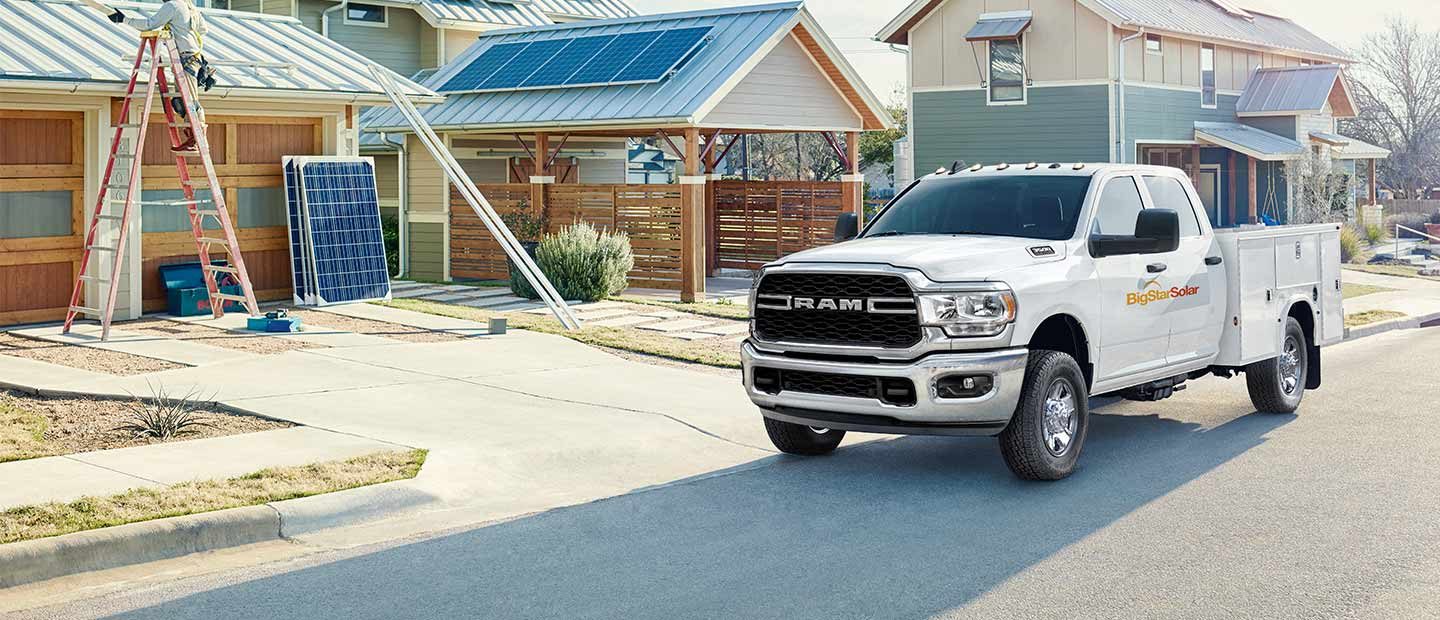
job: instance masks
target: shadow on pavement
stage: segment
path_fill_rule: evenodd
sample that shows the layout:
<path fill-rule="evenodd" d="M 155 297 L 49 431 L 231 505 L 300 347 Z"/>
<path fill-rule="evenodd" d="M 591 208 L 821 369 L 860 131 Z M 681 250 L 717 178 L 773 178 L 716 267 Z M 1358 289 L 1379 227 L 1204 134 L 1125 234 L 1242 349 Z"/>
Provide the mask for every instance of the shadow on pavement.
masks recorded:
<path fill-rule="evenodd" d="M 725 476 L 703 478 L 364 555 L 188 596 L 123 616 L 135 618 L 316 618 L 443 617 L 466 618 L 922 617 L 961 606 L 1028 567 L 1262 443 L 1266 434 L 1294 418 L 1250 413 L 1211 429 L 1154 415 L 1095 415 L 1081 470 L 1063 483 L 1026 483 L 1006 471 L 994 440 L 911 437 L 859 445 L 822 459 L 773 458 L 770 466 Z"/>

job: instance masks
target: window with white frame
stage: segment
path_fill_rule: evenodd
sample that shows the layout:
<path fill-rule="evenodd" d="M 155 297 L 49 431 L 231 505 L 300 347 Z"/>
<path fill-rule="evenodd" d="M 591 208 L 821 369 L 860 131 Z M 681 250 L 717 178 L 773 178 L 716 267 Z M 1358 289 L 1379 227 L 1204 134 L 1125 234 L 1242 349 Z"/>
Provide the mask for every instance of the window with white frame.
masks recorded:
<path fill-rule="evenodd" d="M 1147 54 L 1162 55 L 1163 53 L 1162 39 L 1160 35 L 1154 34 L 1146 34 L 1145 41 L 1145 51 Z"/>
<path fill-rule="evenodd" d="M 990 103 L 1022 103 L 1025 99 L 1024 54 L 1022 38 L 1017 37 L 1013 39 L 997 39 L 989 41 L 989 62 L 988 95 Z"/>
<path fill-rule="evenodd" d="M 387 23 L 387 8 L 383 6 L 355 3 L 347 3 L 345 13 L 345 23 L 352 24 L 382 26 Z"/>
<path fill-rule="evenodd" d="M 1202 108 L 1217 108 L 1216 80 L 1214 62 L 1214 46 L 1210 44 L 1202 44 L 1200 52 L 1200 61 L 1202 96 Z"/>

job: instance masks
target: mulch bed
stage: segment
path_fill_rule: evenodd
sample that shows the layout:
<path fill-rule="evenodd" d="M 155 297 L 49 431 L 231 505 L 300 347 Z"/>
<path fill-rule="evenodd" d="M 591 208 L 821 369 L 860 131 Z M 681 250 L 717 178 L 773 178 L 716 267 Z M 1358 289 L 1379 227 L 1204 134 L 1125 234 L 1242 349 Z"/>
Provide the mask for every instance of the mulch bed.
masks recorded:
<path fill-rule="evenodd" d="M 303 349 L 324 348 L 324 345 L 275 336 L 252 333 L 236 332 L 208 326 L 201 323 L 188 323 L 156 318 L 120 323 L 114 327 L 128 332 L 164 338 L 189 341 L 207 345 L 265 355 Z"/>
<path fill-rule="evenodd" d="M 461 335 L 435 331 L 392 323 L 356 318 L 332 313 L 291 309 L 290 315 L 301 318 L 303 327 L 312 328 L 320 328 L 388 338 L 405 342 L 420 343 L 449 342 L 464 339 Z"/>
<path fill-rule="evenodd" d="M 0 354 L 30 359 L 75 368 L 116 375 L 136 375 L 184 367 L 179 364 L 147 357 L 89 347 L 63 344 L 26 338 L 0 333 Z"/>

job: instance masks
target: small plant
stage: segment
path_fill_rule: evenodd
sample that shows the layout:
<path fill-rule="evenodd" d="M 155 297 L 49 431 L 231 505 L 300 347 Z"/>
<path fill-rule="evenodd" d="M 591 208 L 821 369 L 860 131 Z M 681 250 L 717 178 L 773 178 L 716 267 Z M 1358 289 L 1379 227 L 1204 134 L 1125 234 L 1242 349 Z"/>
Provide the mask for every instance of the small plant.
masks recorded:
<path fill-rule="evenodd" d="M 723 297 L 725 298 L 719 298 L 714 302 L 718 305 L 733 305 L 732 299 L 727 297 Z"/>
<path fill-rule="evenodd" d="M 547 226 L 545 218 L 532 212 L 528 204 L 524 201 L 520 201 L 514 210 L 501 214 L 500 219 L 518 240 L 524 242 L 537 242 L 544 236 Z"/>
<path fill-rule="evenodd" d="M 1383 228 L 1377 225 L 1372 225 L 1365 226 L 1365 232 L 1366 238 L 1370 245 L 1375 245 L 1384 240 L 1385 236 Z"/>
<path fill-rule="evenodd" d="M 132 417 L 130 421 L 114 429 L 127 432 L 138 438 L 153 438 L 166 440 L 188 433 L 195 432 L 202 427 L 213 427 L 213 425 L 198 418 L 196 413 L 198 389 L 192 391 L 180 398 L 171 398 L 164 389 L 151 386 L 152 397 L 148 400 L 132 396 L 132 401 L 127 408 Z"/>
<path fill-rule="evenodd" d="M 628 283 L 627 274 L 633 267 L 634 261 L 628 236 L 623 233 L 601 232 L 588 222 L 578 222 L 554 234 L 545 236 L 540 242 L 535 252 L 536 263 L 565 300 L 597 301 L 624 290 Z M 511 264 L 511 289 L 517 295 L 533 299 L 540 296 Z"/>
<path fill-rule="evenodd" d="M 387 264 L 390 274 L 398 273 L 399 267 L 399 218 L 396 214 L 382 213 L 381 221 L 383 241 L 386 253 Z"/>
<path fill-rule="evenodd" d="M 1343 263 L 1349 263 L 1356 262 L 1360 256 L 1360 239 L 1358 234 L 1351 226 L 1346 226 L 1341 228 L 1339 239 L 1341 254 L 1341 259 Z"/>

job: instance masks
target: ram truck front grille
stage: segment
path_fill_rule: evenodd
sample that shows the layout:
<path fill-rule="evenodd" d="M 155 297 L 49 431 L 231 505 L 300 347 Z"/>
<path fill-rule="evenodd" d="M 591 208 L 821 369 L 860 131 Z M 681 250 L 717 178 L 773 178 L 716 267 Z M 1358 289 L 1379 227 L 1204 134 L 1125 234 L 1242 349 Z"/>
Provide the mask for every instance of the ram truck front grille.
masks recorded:
<path fill-rule="evenodd" d="M 914 304 L 914 294 L 905 280 L 896 275 L 875 274 L 783 273 L 764 276 L 756 290 L 755 336 L 763 342 L 812 344 L 905 349 L 919 343 L 923 336 Z"/>

